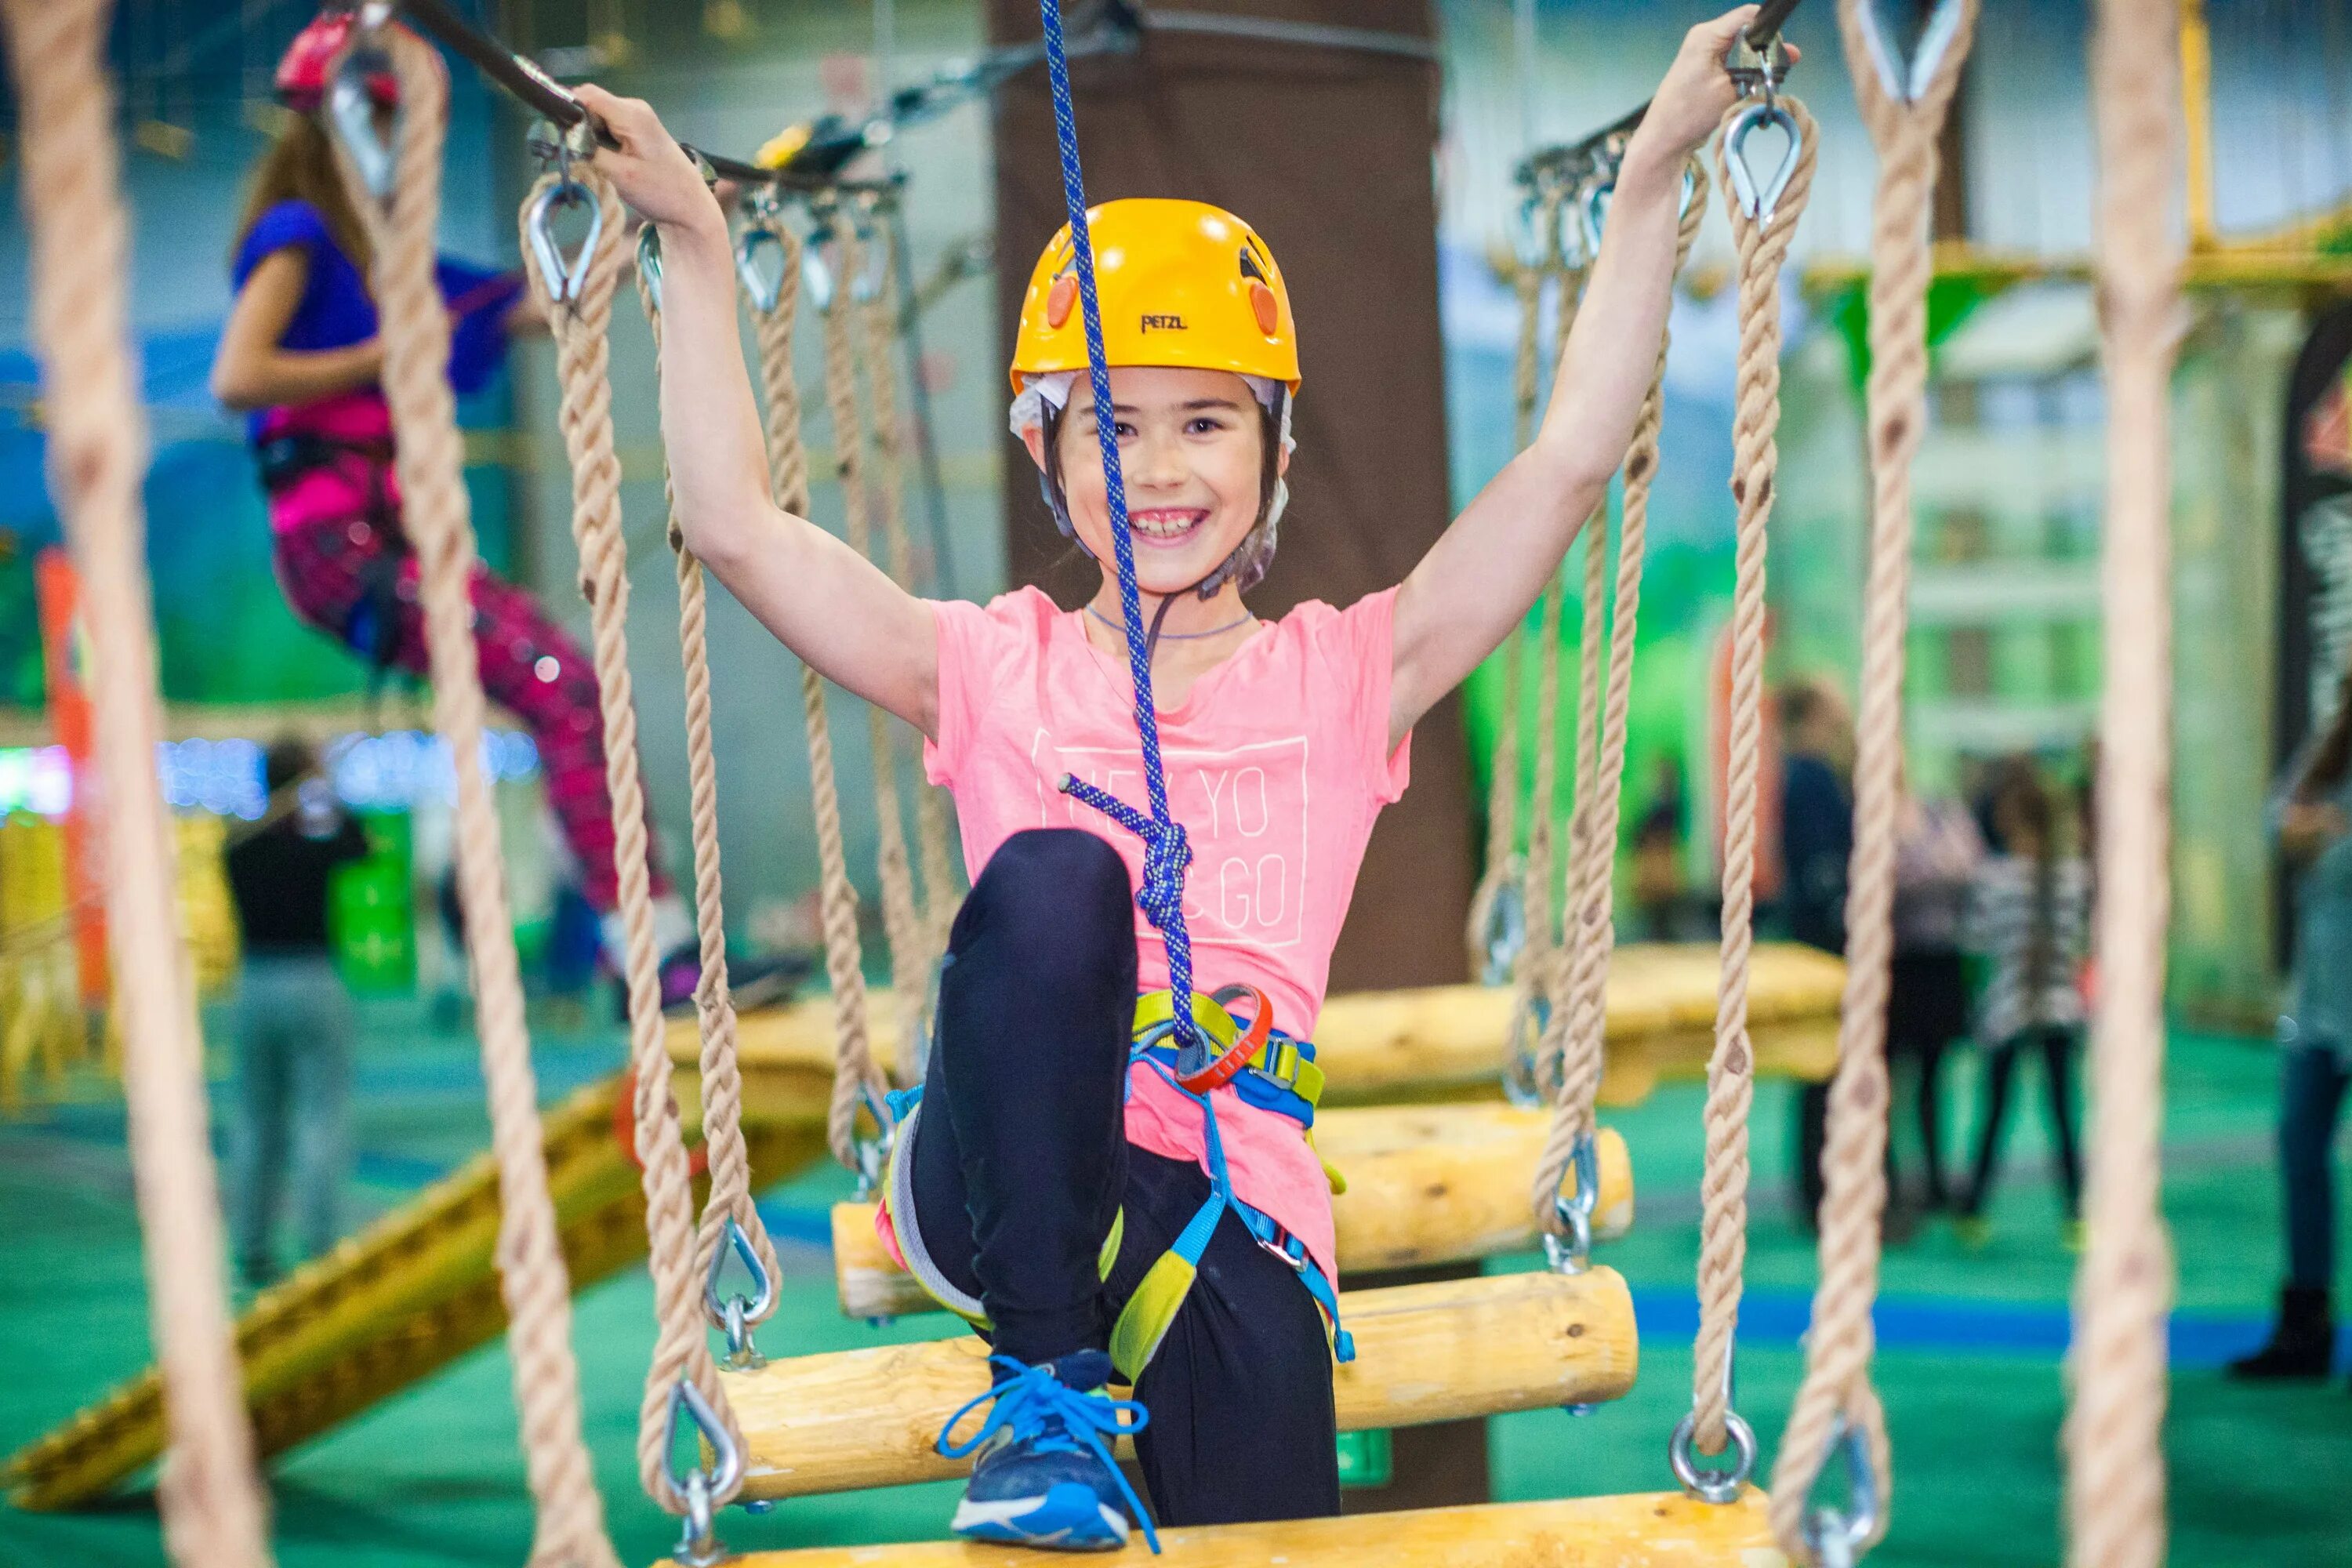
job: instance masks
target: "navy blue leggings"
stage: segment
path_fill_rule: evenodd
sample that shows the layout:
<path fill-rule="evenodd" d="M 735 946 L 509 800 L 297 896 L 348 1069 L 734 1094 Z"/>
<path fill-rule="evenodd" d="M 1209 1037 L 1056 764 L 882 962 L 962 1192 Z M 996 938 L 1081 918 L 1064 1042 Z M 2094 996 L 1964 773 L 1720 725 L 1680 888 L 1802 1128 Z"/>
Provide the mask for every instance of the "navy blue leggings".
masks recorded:
<path fill-rule="evenodd" d="M 2280 1143 L 2290 1285 L 2325 1291 L 2330 1289 L 2335 1265 L 2335 1180 L 2332 1148 L 2347 1082 L 2347 1068 L 2331 1044 L 2321 1042 L 2290 1047 L 2284 1054 Z"/>
<path fill-rule="evenodd" d="M 1035 829 L 1013 836 L 991 858 L 955 921 L 940 985 L 940 1026 L 910 1152 L 916 1214 L 923 1246 L 952 1284 L 984 1303 L 999 1352 L 1034 1364 L 1082 1348 L 1104 1349 L 1118 1310 L 1211 1194 L 1204 1172 L 1128 1145 L 1123 1110 L 1137 980 L 1132 892 L 1124 863 L 1102 838 L 1077 829 Z M 1134 1392 L 1151 1415 L 1136 1447 L 1154 1515 L 1166 1526 L 1336 1515 L 1339 1506 L 1330 1356 L 1320 1312 L 1289 1265 L 1265 1250 L 1229 1211 L 1212 1236 L 1192 1289 Z M 1123 1243 L 1108 1282 L 1099 1275 L 1101 1244 L 1123 1207 Z"/>

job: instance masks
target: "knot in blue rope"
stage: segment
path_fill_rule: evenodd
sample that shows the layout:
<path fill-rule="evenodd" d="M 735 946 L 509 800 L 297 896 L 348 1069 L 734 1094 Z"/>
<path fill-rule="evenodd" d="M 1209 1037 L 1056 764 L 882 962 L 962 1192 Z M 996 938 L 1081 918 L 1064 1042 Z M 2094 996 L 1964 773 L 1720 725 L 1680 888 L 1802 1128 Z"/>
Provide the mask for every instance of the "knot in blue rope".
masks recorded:
<path fill-rule="evenodd" d="M 1086 1453 L 1098 1459 L 1117 1483 L 1120 1494 L 1156 1553 L 1160 1548 L 1150 1519 L 1113 1458 L 1107 1441 L 1139 1431 L 1149 1424 L 1149 1411 L 1139 1402 L 1116 1399 L 1097 1389 L 1082 1391 L 1063 1382 L 1051 1363 L 1032 1364 L 999 1353 L 989 1358 L 1000 1379 L 987 1392 L 968 1402 L 949 1417 L 934 1445 L 940 1456 L 955 1459 L 973 1455 L 1002 1429 L 1034 1453 Z M 977 1432 L 960 1443 L 950 1443 L 950 1435 L 964 1416 L 985 1403 L 991 1409 Z M 1077 1352 L 1100 1357 L 1106 1372 L 1109 1362 L 1098 1352 Z"/>

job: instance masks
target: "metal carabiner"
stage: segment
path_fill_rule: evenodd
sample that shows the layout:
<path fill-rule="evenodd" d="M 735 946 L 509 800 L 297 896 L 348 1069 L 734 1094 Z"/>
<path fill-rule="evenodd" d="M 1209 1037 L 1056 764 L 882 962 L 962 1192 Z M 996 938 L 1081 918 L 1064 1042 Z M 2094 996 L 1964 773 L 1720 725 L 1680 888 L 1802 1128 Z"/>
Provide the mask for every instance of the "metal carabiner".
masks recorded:
<path fill-rule="evenodd" d="M 1893 42 L 1881 27 L 1873 0 L 1864 0 L 1856 8 L 1856 19 L 1868 54 L 1885 94 L 1898 101 L 1915 104 L 1924 93 L 1958 36 L 1964 16 L 1963 0 L 1939 0 L 1920 35 L 1915 50 L 1907 61 L 1899 60 Z"/>
<path fill-rule="evenodd" d="M 1570 1276 L 1583 1274 L 1589 1268 L 1600 1182 L 1595 1136 L 1589 1131 L 1580 1136 L 1571 1152 L 1571 1165 L 1576 1185 L 1572 1192 L 1555 1195 L 1555 1215 L 1562 1222 L 1566 1234 L 1547 1232 L 1542 1239 L 1549 1266 L 1556 1273 Z"/>
<path fill-rule="evenodd" d="M 650 221 L 640 226 L 636 247 L 636 266 L 640 278 L 645 281 L 646 296 L 654 313 L 658 314 L 663 309 L 661 289 L 662 273 L 661 246 L 658 228 Z"/>
<path fill-rule="evenodd" d="M 1538 1078 L 1538 1058 L 1541 1038 L 1549 1025 L 1549 1005 L 1547 998 L 1536 994 L 1514 1011 L 1502 1089 L 1508 1102 L 1522 1109 L 1540 1108 L 1546 1101 Z"/>
<path fill-rule="evenodd" d="M 378 133 L 378 106 L 368 87 L 368 77 L 392 70 L 390 58 L 379 41 L 376 30 L 382 24 L 379 7 L 366 7 L 361 14 L 356 37 L 344 55 L 328 88 L 325 108 L 331 132 L 342 146 L 369 193 L 381 204 L 390 201 L 405 112 L 397 102 L 390 109 L 390 138 Z"/>
<path fill-rule="evenodd" d="M 1825 1506 L 1807 1510 L 1801 1531 L 1819 1568 L 1851 1568 L 1878 1532 L 1880 1500 L 1877 1479 L 1864 1433 L 1841 1414 L 1832 1437 L 1832 1448 L 1843 1457 L 1850 1488 L 1845 1509 Z"/>
<path fill-rule="evenodd" d="M 772 1312 L 777 1301 L 777 1287 L 742 1226 L 730 1215 L 724 1224 L 724 1246 L 715 1248 L 705 1283 L 706 1317 L 727 1336 L 729 1352 L 722 1364 L 733 1371 L 753 1370 L 766 1363 L 751 1339 L 751 1326 Z M 754 1293 L 748 1299 L 739 1292 L 721 1294 L 720 1279 L 730 1249 L 751 1277 Z"/>
<path fill-rule="evenodd" d="M 810 302 L 821 313 L 830 314 L 835 291 L 833 269 L 823 256 L 823 247 L 833 237 L 837 206 L 836 199 L 829 195 L 814 196 L 807 205 L 813 225 L 802 250 L 802 284 Z"/>
<path fill-rule="evenodd" d="M 1508 983 L 1527 940 L 1527 921 L 1517 857 L 1513 857 L 1506 865 L 1504 875 L 1487 905 L 1480 942 L 1486 958 L 1481 979 L 1489 986 Z"/>
<path fill-rule="evenodd" d="M 745 1456 L 705 1397 L 688 1378 L 681 1378 L 672 1395 L 665 1431 L 663 1451 L 672 1481 L 686 1501 L 681 1539 L 672 1556 L 686 1568 L 713 1568 L 729 1555 L 716 1535 L 714 1515 L 717 1499 L 730 1494 L 741 1483 Z M 682 1409 L 697 1429 L 701 1442 L 709 1445 L 714 1463 L 709 1468 L 698 1464 L 682 1474 L 676 1468 L 676 1447 Z"/>
<path fill-rule="evenodd" d="M 771 219 L 759 216 L 738 234 L 735 248 L 735 266 L 741 287 L 755 310 L 762 313 L 773 312 L 781 302 L 786 270 L 790 266 L 789 248 Z M 778 258 L 772 277 L 761 268 L 761 254 L 765 249 L 772 249 Z"/>
<path fill-rule="evenodd" d="M 880 196 L 875 193 L 865 193 L 849 203 L 850 221 L 860 245 L 861 272 L 850 280 L 850 298 L 858 304 L 870 303 L 880 296 L 885 284 L 887 252 L 880 225 Z"/>
<path fill-rule="evenodd" d="M 883 1183 L 898 1125 L 887 1103 L 877 1099 L 869 1088 L 860 1088 L 860 1098 L 877 1128 L 877 1134 L 854 1138 L 854 1151 L 857 1167 L 855 1194 L 856 1201 L 867 1201 Z"/>
<path fill-rule="evenodd" d="M 601 207 L 586 186 L 571 177 L 567 155 L 556 181 L 543 188 L 532 202 L 526 219 L 531 249 L 551 302 L 561 305 L 576 304 L 584 287 L 601 236 L 603 218 Z M 567 258 L 552 230 L 552 219 L 558 209 L 583 204 L 589 212 L 588 229 L 572 258 Z"/>
<path fill-rule="evenodd" d="M 1738 112 L 1724 132 L 1724 161 L 1738 205 L 1750 220 L 1764 227 L 1770 226 L 1779 202 L 1798 169 L 1803 149 L 1800 126 L 1787 110 L 1769 95 L 1762 100 L 1747 105 Z M 1755 130 L 1769 125 L 1782 132 L 1789 142 L 1778 165 L 1769 178 L 1759 182 L 1748 157 L 1746 141 Z"/>
<path fill-rule="evenodd" d="M 1737 1343 L 1726 1359 L 1723 1377 L 1726 1428 L 1731 1461 L 1728 1466 L 1711 1468 L 1703 1466 L 1695 1446 L 1698 1417 L 1696 1409 L 1685 1415 L 1670 1436 L 1668 1458 L 1672 1472 L 1688 1495 L 1718 1507 L 1738 1500 L 1753 1473 L 1759 1448 L 1754 1429 L 1735 1409 L 1734 1391 Z"/>

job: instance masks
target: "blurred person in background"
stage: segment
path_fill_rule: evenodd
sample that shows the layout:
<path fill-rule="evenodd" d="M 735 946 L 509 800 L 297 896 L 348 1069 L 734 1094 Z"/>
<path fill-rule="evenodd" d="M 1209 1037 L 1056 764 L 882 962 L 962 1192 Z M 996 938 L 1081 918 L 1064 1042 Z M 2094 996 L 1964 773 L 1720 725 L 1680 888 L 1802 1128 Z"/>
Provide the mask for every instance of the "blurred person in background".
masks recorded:
<path fill-rule="evenodd" d="M 2277 1026 L 2283 1056 L 2279 1137 L 2286 1262 L 2277 1319 L 2267 1344 L 2230 1366 L 2234 1377 L 2257 1380 L 2322 1378 L 2332 1369 L 2335 1332 L 2332 1307 L 2336 1215 L 2332 1148 L 2352 1067 L 2352 671 L 2346 672 L 2332 721 L 2290 760 L 2268 813 L 2281 857 L 2294 879 L 2294 948 L 2287 1005 Z"/>
<path fill-rule="evenodd" d="M 1780 692 L 1777 705 L 1782 731 L 1783 771 L 1780 839 L 1784 880 L 1780 910 L 1790 936 L 1797 942 L 1843 957 L 1844 952 L 1846 881 L 1853 846 L 1853 810 L 1849 779 L 1854 745 L 1852 711 L 1842 691 L 1826 679 L 1815 678 L 1791 682 Z M 1824 1188 L 1820 1162 L 1825 1140 L 1829 1085 L 1824 1082 L 1800 1085 L 1793 1176 L 1799 1225 L 1810 1230 L 1815 1224 Z"/>
<path fill-rule="evenodd" d="M 260 1289 L 278 1274 L 273 1232 L 289 1174 L 296 1195 L 299 1240 L 305 1258 L 331 1249 L 340 1233 L 339 1198 L 349 1160 L 349 1096 L 355 1018 L 353 1005 L 331 956 L 328 910 L 333 872 L 371 852 L 364 832 L 340 806 L 308 743 L 286 739 L 269 747 L 263 763 L 269 801 L 258 824 L 227 847 L 226 869 L 241 931 L 244 963 L 235 1011 L 236 1088 L 228 1216 L 237 1276 L 247 1289 Z"/>
<path fill-rule="evenodd" d="M 1958 800 L 1925 798 L 1909 789 L 1906 777 L 1898 808 L 1893 952 L 1885 1042 L 1891 1063 L 1908 1067 L 1923 1153 L 1924 1180 L 1916 1202 L 1930 1213 L 1949 1207 L 1951 1195 L 1945 1177 L 1940 1090 L 1943 1060 L 1949 1047 L 1967 1034 L 1969 1021 L 1969 984 L 1960 934 L 1971 884 L 1985 850 L 1973 816 Z"/>
<path fill-rule="evenodd" d="M 1987 1050 L 1984 1109 L 1970 1179 L 1957 1221 L 1963 1241 L 1978 1247 L 1990 1235 L 1984 1214 L 1995 1181 L 2017 1064 L 2030 1050 L 2043 1061 L 2062 1185 L 2064 1229 L 2069 1247 L 2079 1246 L 2081 1173 L 2074 1081 L 2083 1046 L 2085 1012 L 2079 981 L 2088 945 L 2091 881 L 2087 862 L 2070 849 L 2059 800 L 2031 758 L 2017 757 L 1998 771 L 1992 792 L 1992 813 L 2000 848 L 1980 865 L 1970 887 L 1962 934 L 1965 945 L 1985 960 L 1986 978 L 1975 1033 Z"/>
<path fill-rule="evenodd" d="M 1636 914 L 1638 940 L 1657 942 L 1692 940 L 1692 908 L 1683 849 L 1688 828 L 1688 811 L 1680 758 L 1668 752 L 1656 759 L 1650 795 L 1637 820 L 1633 834 L 1631 893 Z"/>

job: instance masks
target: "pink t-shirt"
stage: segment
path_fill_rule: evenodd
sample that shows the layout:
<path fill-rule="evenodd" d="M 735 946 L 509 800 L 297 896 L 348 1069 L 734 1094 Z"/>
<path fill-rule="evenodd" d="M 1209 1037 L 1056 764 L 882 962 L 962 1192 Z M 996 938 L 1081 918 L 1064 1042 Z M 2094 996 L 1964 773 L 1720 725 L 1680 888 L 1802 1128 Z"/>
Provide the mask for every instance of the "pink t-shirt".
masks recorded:
<path fill-rule="evenodd" d="M 1197 988 L 1253 984 L 1270 997 L 1278 1028 L 1309 1039 L 1325 994 L 1330 961 L 1375 817 L 1406 788 L 1411 742 L 1388 749 L 1394 588 L 1340 610 L 1310 601 L 1267 626 L 1195 683 L 1183 703 L 1159 714 L 1171 811 L 1184 826 L 1193 853 L 1184 903 Z M 1140 887 L 1141 842 L 1055 787 L 1067 772 L 1148 810 L 1127 662 L 1093 647 L 1081 619 L 1030 587 L 980 605 L 950 601 L 932 605 L 939 633 L 939 740 L 924 749 L 928 774 L 954 796 L 969 872 L 975 877 L 1004 839 L 1025 828 L 1077 826 L 1116 847 Z M 1245 1104 L 1230 1086 L 1213 1092 L 1219 1130 L 1234 1193 L 1298 1237 L 1330 1279 L 1338 1279 L 1329 1194 L 1319 1163 L 1294 1121 Z M 1200 1107 L 1141 1064 L 1131 1070 L 1126 1133 L 1139 1148 L 1207 1166 Z M 1138 909 L 1139 984 L 1147 991 L 1168 984 L 1165 942 Z"/>

